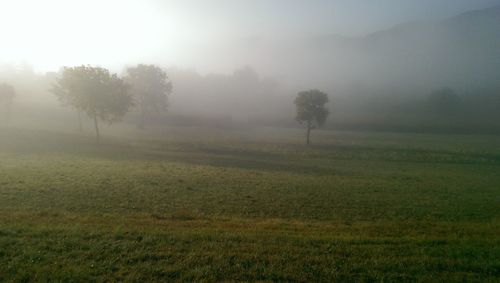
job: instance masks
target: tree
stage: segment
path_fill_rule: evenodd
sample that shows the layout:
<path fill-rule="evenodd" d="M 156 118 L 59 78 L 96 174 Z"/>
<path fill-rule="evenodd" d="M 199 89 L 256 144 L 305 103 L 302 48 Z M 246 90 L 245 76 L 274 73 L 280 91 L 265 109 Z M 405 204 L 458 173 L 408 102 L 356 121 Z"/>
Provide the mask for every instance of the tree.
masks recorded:
<path fill-rule="evenodd" d="M 306 123 L 307 129 L 306 142 L 308 146 L 310 143 L 310 134 L 312 130 L 324 124 L 330 112 L 324 106 L 328 101 L 328 95 L 325 93 L 318 90 L 310 90 L 308 91 L 304 91 L 299 93 L 294 102 L 296 106 L 297 115 L 296 120 L 300 123 Z"/>
<path fill-rule="evenodd" d="M 127 75 L 124 80 L 131 85 L 131 92 L 140 113 L 138 128 L 144 128 L 147 119 L 154 115 L 158 115 L 166 111 L 168 104 L 168 97 L 172 91 L 172 84 L 169 80 L 165 71 L 159 67 L 154 65 L 149 65 L 139 64 L 138 66 L 126 69 Z"/>
<path fill-rule="evenodd" d="M 5 113 L 5 123 L 7 126 L 10 118 L 11 107 L 14 99 L 16 95 L 14 88 L 10 85 L 5 83 L 1 83 L 3 84 L 0 84 L 0 105 L 2 105 L 4 109 Z"/>
<path fill-rule="evenodd" d="M 129 86 L 115 74 L 110 74 L 108 70 L 100 67 L 82 66 L 77 67 L 65 67 L 62 72 L 62 76 L 56 81 L 51 90 L 58 98 L 63 105 L 69 105 L 77 110 L 87 114 L 94 122 L 97 143 L 100 143 L 100 136 L 98 120 L 111 124 L 114 122 L 120 121 L 132 105 L 132 98 L 128 92 Z"/>
<path fill-rule="evenodd" d="M 450 88 L 443 88 L 434 91 L 429 95 L 428 101 L 435 112 L 440 115 L 446 115 L 453 114 L 457 110 L 460 103 L 460 97 L 456 94 L 454 90 Z"/>

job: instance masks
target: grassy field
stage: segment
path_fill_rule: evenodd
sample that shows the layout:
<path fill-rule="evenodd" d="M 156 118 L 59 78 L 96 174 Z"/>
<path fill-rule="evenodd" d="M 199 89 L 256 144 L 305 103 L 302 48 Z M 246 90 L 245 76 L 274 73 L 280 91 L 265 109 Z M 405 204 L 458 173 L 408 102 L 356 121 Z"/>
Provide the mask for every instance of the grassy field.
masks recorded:
<path fill-rule="evenodd" d="M 454 136 L 315 131 L 311 148 L 303 147 L 303 131 L 291 129 L 248 129 L 239 131 L 186 128 L 166 129 L 144 132 L 124 128 L 105 137 L 102 145 L 95 145 L 92 135 L 16 129 L 0 130 L 0 281 L 75 281 L 277 281 L 326 282 L 419 281 L 424 282 L 483 281 L 498 282 L 500 278 L 500 136 Z"/>

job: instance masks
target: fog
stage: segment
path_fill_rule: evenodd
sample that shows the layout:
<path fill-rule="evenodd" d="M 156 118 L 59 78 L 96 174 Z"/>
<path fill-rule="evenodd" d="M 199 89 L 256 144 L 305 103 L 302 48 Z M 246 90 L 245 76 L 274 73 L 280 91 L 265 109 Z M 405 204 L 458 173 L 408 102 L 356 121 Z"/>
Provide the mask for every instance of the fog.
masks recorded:
<path fill-rule="evenodd" d="M 0 81 L 13 85 L 16 90 L 11 123 L 20 126 L 71 124 L 75 113 L 71 108 L 62 107 L 50 90 L 63 66 L 93 65 L 103 67 L 123 77 L 127 68 L 139 64 L 154 64 L 164 69 L 174 89 L 168 98 L 168 113 L 149 121 L 153 125 L 224 125 L 296 126 L 293 100 L 299 91 L 318 88 L 328 94 L 330 115 L 326 128 L 353 130 L 357 129 L 403 131 L 469 132 L 500 133 L 500 1 L 484 0 L 398 1 L 394 0 L 372 1 L 191 1 L 32 1 L 22 0 L 1 2 L 0 30 L 4 43 L 0 47 Z M 124 122 L 133 124 L 138 114 L 133 110 L 125 116 Z M 442 99 L 453 97 L 448 102 L 436 99 L 442 89 L 452 90 Z"/>

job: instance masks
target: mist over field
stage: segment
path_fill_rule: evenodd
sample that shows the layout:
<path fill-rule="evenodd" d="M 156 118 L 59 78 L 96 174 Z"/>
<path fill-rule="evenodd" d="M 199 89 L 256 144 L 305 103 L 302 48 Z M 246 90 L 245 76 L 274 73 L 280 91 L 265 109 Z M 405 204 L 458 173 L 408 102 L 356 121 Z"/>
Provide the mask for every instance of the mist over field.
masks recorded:
<path fill-rule="evenodd" d="M 0 254 L 0 282 L 497 282 L 500 277 L 500 0 L 210 0 L 46 0 L 0 0 Z"/>
<path fill-rule="evenodd" d="M 13 84 L 18 91 L 14 106 L 12 122 L 30 118 L 22 111 L 40 112 L 34 120 L 41 123 L 69 111 L 57 107 L 56 98 L 48 91 L 63 66 L 96 64 L 122 75 L 127 67 L 139 63 L 156 64 L 164 68 L 173 85 L 173 92 L 169 99 L 168 116 L 172 116 L 169 122 L 192 123 L 198 119 L 212 119 L 263 125 L 293 126 L 293 97 L 298 91 L 306 89 L 321 89 L 330 95 L 331 101 L 328 106 L 331 111 L 329 127 L 343 129 L 467 132 L 498 132 L 499 127 L 500 51 L 500 5 L 489 6 L 489 1 L 466 1 L 449 7 L 462 5 L 470 10 L 443 9 L 440 16 L 416 15 L 407 10 L 408 19 L 396 19 L 401 22 L 380 23 L 374 15 L 348 29 L 319 27 L 311 24 L 298 28 L 296 21 L 302 22 L 313 15 L 299 15 L 295 20 L 287 19 L 284 23 L 279 18 L 298 11 L 277 10 L 276 4 L 262 3 L 237 5 L 222 1 L 227 14 L 208 8 L 208 14 L 234 24 L 233 28 L 216 30 L 216 21 L 201 27 L 200 20 L 181 26 L 192 19 L 184 14 L 192 8 L 187 4 L 169 4 L 146 1 L 139 10 L 131 10 L 140 4 L 126 3 L 115 26 L 103 28 L 107 10 L 114 7 L 91 2 L 76 5 L 89 11 L 96 7 L 96 23 L 87 28 L 99 37 L 94 39 L 80 22 L 72 22 L 63 30 L 67 33 L 80 32 L 80 37 L 72 33 L 71 40 L 58 41 L 59 33 L 54 30 L 41 31 L 29 30 L 26 37 L 42 31 L 54 43 L 45 43 L 40 35 L 31 41 L 12 36 L 6 40 L 10 43 L 0 55 L 0 77 L 2 81 Z M 444 88 L 452 89 L 458 100 L 447 107 L 454 109 L 448 113 L 430 102 L 430 94 Z M 122 31 L 131 24 L 126 16 L 142 16 L 141 12 L 154 11 L 153 18 L 139 25 L 148 31 L 144 36 L 140 30 Z M 51 5 L 60 5 L 68 9 L 68 14 L 54 12 L 55 18 L 46 28 L 55 28 L 77 10 L 57 1 L 48 2 L 46 9 Z M 268 9 L 262 17 L 254 20 L 234 18 L 248 5 L 255 9 Z M 179 17 L 186 16 L 175 28 L 162 30 L 160 25 L 170 23 L 171 19 L 162 21 L 162 12 L 172 15 L 177 8 Z M 32 43 L 28 53 L 9 58 L 9 53 L 18 53 L 13 46 Z M 321 2 L 310 5 L 333 10 L 352 8 L 350 4 L 339 4 L 338 8 Z M 155 51 L 147 47 L 155 42 L 147 34 L 160 42 Z M 105 46 L 101 50 L 95 46 L 88 50 L 94 40 Z M 298 8 L 306 5 L 294 2 L 288 6 Z M 327 15 L 320 14 L 317 21 L 327 21 Z M 110 31 L 115 39 L 103 38 Z M 24 23 L 21 30 L 28 29 L 32 25 Z M 144 53 L 139 56 L 134 55 L 142 48 Z M 11 9 L 23 9 L 13 4 Z M 269 27 L 257 27 L 268 22 Z M 408 2 L 407 9 L 416 3 Z M 72 58 L 72 50 L 79 50 Z M 130 58 L 124 55 L 130 49 Z M 319 29 L 306 31 L 306 27 Z M 71 41 L 81 42 L 81 47 Z M 82 20 L 79 13 L 76 20 Z M 236 33 L 238 25 L 242 30 Z M 93 55 L 91 60 L 84 59 Z M 128 116 L 133 117 L 133 110 Z"/>

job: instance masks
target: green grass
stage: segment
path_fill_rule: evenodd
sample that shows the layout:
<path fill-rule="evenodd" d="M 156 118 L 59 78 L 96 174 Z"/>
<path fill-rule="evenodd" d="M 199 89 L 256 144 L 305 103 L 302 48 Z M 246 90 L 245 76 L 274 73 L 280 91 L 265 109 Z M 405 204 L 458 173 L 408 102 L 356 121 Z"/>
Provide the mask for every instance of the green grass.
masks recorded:
<path fill-rule="evenodd" d="M 0 281 L 303 281 L 492 281 L 499 281 L 500 274 L 500 136 L 455 136 L 330 132 L 315 131 L 312 148 L 304 148 L 302 130 L 266 129 L 234 131 L 183 128 L 155 130 L 144 133 L 124 128 L 99 146 L 94 144 L 92 136 L 64 133 L 13 129 L 0 131 Z"/>

